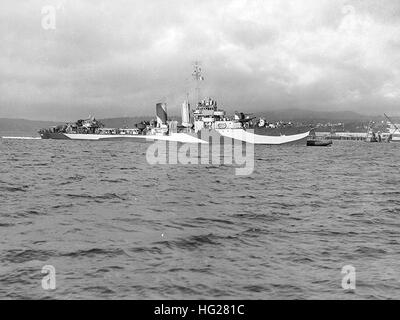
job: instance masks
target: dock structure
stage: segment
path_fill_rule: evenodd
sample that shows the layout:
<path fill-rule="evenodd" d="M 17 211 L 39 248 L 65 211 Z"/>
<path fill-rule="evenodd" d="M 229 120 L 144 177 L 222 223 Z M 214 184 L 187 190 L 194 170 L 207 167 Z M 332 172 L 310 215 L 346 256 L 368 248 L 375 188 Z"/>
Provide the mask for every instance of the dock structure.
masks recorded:
<path fill-rule="evenodd" d="M 360 133 L 340 132 L 333 133 L 329 132 L 316 132 L 316 135 L 326 137 L 326 139 L 335 140 L 353 140 L 362 141 L 366 140 L 368 134 L 364 133 Z"/>

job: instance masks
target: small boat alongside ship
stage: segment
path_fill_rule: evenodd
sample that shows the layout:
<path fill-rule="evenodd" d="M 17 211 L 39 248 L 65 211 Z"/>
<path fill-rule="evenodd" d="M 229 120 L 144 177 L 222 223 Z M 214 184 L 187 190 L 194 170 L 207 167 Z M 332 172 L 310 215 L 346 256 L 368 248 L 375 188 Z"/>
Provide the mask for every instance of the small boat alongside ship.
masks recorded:
<path fill-rule="evenodd" d="M 307 146 L 322 147 L 328 147 L 333 145 L 333 141 L 331 140 L 314 139 L 310 139 L 308 140 L 307 141 Z"/>
<path fill-rule="evenodd" d="M 310 134 L 307 140 L 307 146 L 318 147 L 328 147 L 333 145 L 333 141 L 324 137 L 317 137 L 315 130 L 311 130 L 310 133 Z"/>

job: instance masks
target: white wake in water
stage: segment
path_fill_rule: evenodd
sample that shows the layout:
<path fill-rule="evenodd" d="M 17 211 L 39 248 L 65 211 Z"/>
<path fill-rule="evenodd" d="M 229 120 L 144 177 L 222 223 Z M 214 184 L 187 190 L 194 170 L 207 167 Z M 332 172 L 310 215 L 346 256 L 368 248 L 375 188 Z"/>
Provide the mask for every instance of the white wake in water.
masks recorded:
<path fill-rule="evenodd" d="M 23 140 L 37 140 L 42 138 L 38 137 L 15 137 L 3 136 L 0 138 L 5 139 Z"/>

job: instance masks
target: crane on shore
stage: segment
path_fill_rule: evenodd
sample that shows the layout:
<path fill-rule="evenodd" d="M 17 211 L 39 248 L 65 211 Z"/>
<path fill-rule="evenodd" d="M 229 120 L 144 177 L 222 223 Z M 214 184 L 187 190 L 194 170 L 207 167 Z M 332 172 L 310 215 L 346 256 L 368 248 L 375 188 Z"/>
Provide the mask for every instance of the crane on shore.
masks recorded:
<path fill-rule="evenodd" d="M 389 116 L 386 116 L 388 115 L 384 113 L 384 115 L 390 124 L 396 129 L 393 133 L 393 134 L 397 132 L 398 131 L 400 131 L 399 127 L 393 122 Z"/>

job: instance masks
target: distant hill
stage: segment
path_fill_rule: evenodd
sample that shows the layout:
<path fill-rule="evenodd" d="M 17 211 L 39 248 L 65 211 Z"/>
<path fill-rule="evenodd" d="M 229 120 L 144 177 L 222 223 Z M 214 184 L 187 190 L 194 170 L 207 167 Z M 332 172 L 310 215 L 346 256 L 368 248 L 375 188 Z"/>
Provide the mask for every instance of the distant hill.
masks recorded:
<path fill-rule="evenodd" d="M 330 112 L 322 111 L 317 111 L 294 109 L 286 110 L 274 110 L 262 112 L 257 112 L 251 113 L 256 117 L 264 117 L 268 122 L 284 121 L 301 122 L 306 124 L 325 123 L 329 122 L 334 123 L 364 123 L 372 120 L 377 122 L 384 120 L 384 116 L 369 116 L 350 111 L 334 111 Z M 41 121 L 21 119 L 14 119 L 0 118 L 0 135 L 20 135 L 37 136 L 37 131 L 42 128 L 46 128 L 64 123 L 63 121 L 58 122 L 50 121 Z M 128 127 L 132 128 L 136 124 L 144 120 L 151 120 L 155 116 L 145 116 L 141 117 L 123 117 L 99 119 L 106 127 L 114 128 L 123 127 Z M 180 116 L 170 115 L 170 118 L 180 121 Z"/>
<path fill-rule="evenodd" d="M 315 111 L 295 109 L 289 109 L 285 110 L 274 110 L 262 112 L 257 112 L 251 113 L 253 116 L 266 118 L 269 122 L 284 121 L 294 121 L 311 123 L 316 122 L 345 122 L 343 123 L 352 122 L 362 122 L 381 119 L 383 120 L 383 117 L 378 117 L 362 115 L 358 113 L 350 111 L 334 112 Z M 147 116 L 149 117 L 134 117 L 102 119 L 100 121 L 104 123 L 108 127 L 116 127 L 131 126 L 144 120 L 149 120 L 155 117 Z M 180 121 L 180 115 L 169 115 L 170 118 Z"/>
<path fill-rule="evenodd" d="M 119 128 L 123 127 L 134 128 L 136 124 L 147 120 L 147 121 L 152 119 L 153 118 L 149 116 L 147 117 L 143 116 L 145 117 L 125 117 L 115 118 L 99 119 L 99 121 L 103 123 L 105 127 L 112 128 Z"/>
<path fill-rule="evenodd" d="M 65 123 L 62 121 L 58 122 L 50 121 L 41 121 L 21 119 L 16 119 L 0 118 L 0 136 L 38 136 L 38 130 L 54 126 Z M 102 119 L 98 119 L 107 127 L 114 128 L 124 127 L 128 127 L 132 128 L 138 123 L 145 120 L 149 120 L 152 118 L 150 117 L 126 117 Z"/>
<path fill-rule="evenodd" d="M 294 109 L 287 110 L 275 110 L 258 113 L 253 114 L 256 116 L 261 116 L 272 122 L 277 121 L 286 121 L 315 122 L 350 122 L 359 121 L 361 122 L 366 121 L 375 120 L 376 117 L 362 115 L 358 113 L 350 111 L 335 111 L 331 112 L 321 111 L 317 111 Z"/>
<path fill-rule="evenodd" d="M 4 136 L 23 135 L 34 136 L 38 136 L 37 131 L 43 128 L 54 126 L 60 124 L 60 122 L 42 121 L 38 121 L 22 119 L 14 119 L 0 118 L 0 135 Z"/>

